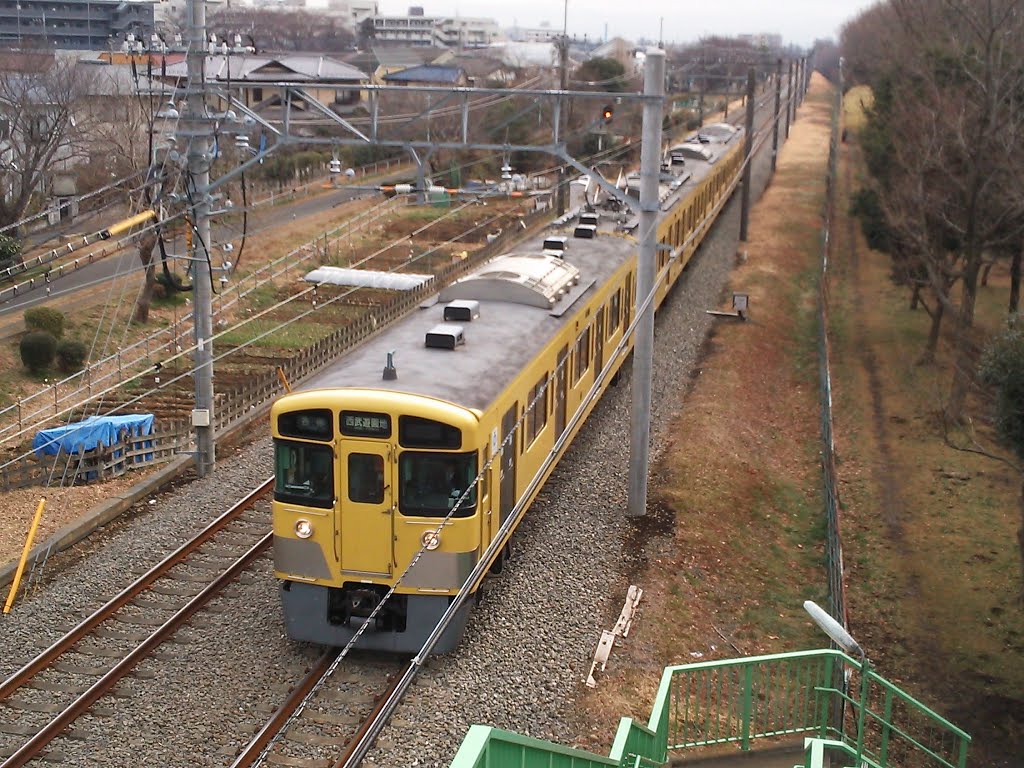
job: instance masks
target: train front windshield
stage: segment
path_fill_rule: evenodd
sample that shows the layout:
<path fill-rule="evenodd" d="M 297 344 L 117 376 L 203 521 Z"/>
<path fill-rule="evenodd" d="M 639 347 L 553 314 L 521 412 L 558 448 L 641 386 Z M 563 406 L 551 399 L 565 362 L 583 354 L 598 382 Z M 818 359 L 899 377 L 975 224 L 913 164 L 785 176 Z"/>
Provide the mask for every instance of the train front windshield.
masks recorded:
<path fill-rule="evenodd" d="M 477 490 L 474 482 L 477 474 L 477 461 L 475 452 L 457 454 L 432 452 L 404 451 L 399 457 L 399 507 L 402 514 L 408 516 L 435 517 L 446 517 L 469 487 L 470 491 L 455 513 L 455 517 L 468 517 L 474 514 L 477 501 Z"/>
<path fill-rule="evenodd" d="M 329 508 L 334 502 L 333 447 L 283 440 L 275 440 L 275 500 L 309 506 Z"/>

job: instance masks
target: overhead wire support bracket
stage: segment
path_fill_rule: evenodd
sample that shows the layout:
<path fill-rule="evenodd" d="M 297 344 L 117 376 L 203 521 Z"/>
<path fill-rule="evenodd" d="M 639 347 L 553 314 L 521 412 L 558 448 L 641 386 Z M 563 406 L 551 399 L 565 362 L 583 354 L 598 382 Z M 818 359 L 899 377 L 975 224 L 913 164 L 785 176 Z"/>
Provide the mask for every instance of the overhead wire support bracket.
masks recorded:
<path fill-rule="evenodd" d="M 306 104 L 316 111 L 322 114 L 358 137 L 365 143 L 371 139 L 359 131 L 346 120 L 322 104 L 315 98 L 306 93 L 302 88 L 289 88 L 289 92 L 301 97 Z"/>

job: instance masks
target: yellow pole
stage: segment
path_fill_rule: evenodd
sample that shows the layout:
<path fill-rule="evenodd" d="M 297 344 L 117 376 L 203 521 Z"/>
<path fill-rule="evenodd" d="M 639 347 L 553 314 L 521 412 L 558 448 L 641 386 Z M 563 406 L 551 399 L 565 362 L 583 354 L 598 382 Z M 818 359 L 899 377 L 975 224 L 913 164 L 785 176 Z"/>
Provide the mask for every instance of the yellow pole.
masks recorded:
<path fill-rule="evenodd" d="M 291 392 L 291 387 L 286 375 L 282 367 L 278 365 L 277 370 L 278 376 L 287 394 Z"/>
<path fill-rule="evenodd" d="M 21 558 L 14 577 L 10 591 L 3 609 L 4 614 L 9 613 L 13 604 L 24 570 L 42 515 L 46 500 L 44 495 L 40 500 L 32 523 L 27 538 Z"/>

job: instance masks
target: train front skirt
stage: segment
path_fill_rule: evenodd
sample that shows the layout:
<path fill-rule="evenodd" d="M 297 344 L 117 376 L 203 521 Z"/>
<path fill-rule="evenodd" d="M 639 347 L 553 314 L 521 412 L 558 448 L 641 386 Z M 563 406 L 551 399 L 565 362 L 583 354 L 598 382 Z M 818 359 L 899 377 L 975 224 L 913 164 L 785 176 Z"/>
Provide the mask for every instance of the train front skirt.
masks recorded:
<path fill-rule="evenodd" d="M 279 588 L 288 636 L 297 640 L 338 647 L 345 646 L 359 629 L 379 598 L 374 592 L 362 593 L 347 585 L 347 589 L 333 588 L 284 580 Z M 359 649 L 413 654 L 418 652 L 452 601 L 449 595 L 420 595 L 393 595 L 386 606 L 387 610 L 380 612 L 360 636 L 355 646 Z M 433 653 L 446 653 L 456 647 L 465 629 L 472 601 L 468 601 L 460 609 L 434 648 Z"/>

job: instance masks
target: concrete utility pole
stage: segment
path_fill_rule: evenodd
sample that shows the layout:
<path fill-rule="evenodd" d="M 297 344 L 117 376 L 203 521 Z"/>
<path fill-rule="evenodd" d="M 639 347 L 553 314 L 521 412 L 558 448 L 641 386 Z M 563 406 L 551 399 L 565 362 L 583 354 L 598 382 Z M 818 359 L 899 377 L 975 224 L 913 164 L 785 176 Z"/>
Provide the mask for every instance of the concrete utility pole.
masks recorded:
<path fill-rule="evenodd" d="M 742 179 L 741 202 L 741 214 L 739 239 L 745 242 L 748 238 L 750 204 L 751 200 L 753 131 L 756 81 L 755 71 L 752 67 L 748 69 L 746 99 L 744 150 L 745 165 Z"/>
<path fill-rule="evenodd" d="M 198 475 L 202 478 L 212 470 L 215 460 L 213 401 L 212 296 L 211 274 L 210 185 L 209 170 L 212 160 L 205 93 L 206 33 L 206 13 L 205 0 L 189 0 L 189 43 L 187 65 L 189 88 L 186 99 L 186 109 L 179 136 L 187 142 L 188 185 L 194 220 L 193 279 L 194 303 L 193 311 L 196 347 L 194 360 L 195 407 L 192 413 L 192 423 L 195 430 L 196 448 L 195 462 Z"/>
<path fill-rule="evenodd" d="M 644 95 L 658 97 L 644 102 L 642 128 L 639 231 L 641 240 L 638 261 L 636 300 L 636 315 L 638 319 L 635 335 L 632 392 L 628 516 L 646 515 L 648 478 L 654 332 L 654 301 L 641 310 L 644 302 L 653 291 L 656 272 L 658 196 L 662 146 L 662 126 L 664 98 L 665 51 L 649 48 L 646 53 L 644 84 Z"/>
<path fill-rule="evenodd" d="M 773 132 L 771 163 L 771 174 L 774 175 L 776 169 L 778 149 L 780 112 L 781 104 L 781 79 L 782 59 L 778 58 L 776 63 L 775 76 L 775 90 Z"/>
<path fill-rule="evenodd" d="M 568 83 L 568 61 L 569 37 L 563 32 L 559 45 L 559 61 L 560 91 L 566 91 Z M 565 213 L 567 205 L 566 168 L 560 165 L 556 193 L 556 215 L 560 217 Z M 563 101 L 558 123 L 568 125 L 567 115 L 568 101 Z M 565 144 L 560 134 L 559 143 Z"/>

